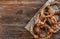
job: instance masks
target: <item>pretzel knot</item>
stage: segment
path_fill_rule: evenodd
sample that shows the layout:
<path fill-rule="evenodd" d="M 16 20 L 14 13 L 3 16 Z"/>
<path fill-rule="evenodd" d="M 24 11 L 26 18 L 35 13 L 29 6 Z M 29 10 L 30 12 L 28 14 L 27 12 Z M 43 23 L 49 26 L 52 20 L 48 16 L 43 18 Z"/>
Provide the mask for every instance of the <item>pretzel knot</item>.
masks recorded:
<path fill-rule="evenodd" d="M 36 23 L 44 24 L 45 23 L 47 19 L 43 17 L 39 14 L 38 13 L 35 17 L 35 23 L 38 24 Z"/>
<path fill-rule="evenodd" d="M 52 17 L 47 19 L 46 24 L 50 26 L 52 30 L 53 29 L 54 30 L 53 33 L 58 29 L 58 24 L 55 23 L 58 23 L 55 17 L 54 16 Z"/>
<path fill-rule="evenodd" d="M 42 38 L 40 39 L 46 38 L 50 38 L 50 37 L 52 34 L 53 33 L 49 31 L 51 31 L 49 26 L 47 25 L 43 26 L 45 25 L 35 24 L 30 27 L 30 31 L 34 37 L 35 38 Z"/>

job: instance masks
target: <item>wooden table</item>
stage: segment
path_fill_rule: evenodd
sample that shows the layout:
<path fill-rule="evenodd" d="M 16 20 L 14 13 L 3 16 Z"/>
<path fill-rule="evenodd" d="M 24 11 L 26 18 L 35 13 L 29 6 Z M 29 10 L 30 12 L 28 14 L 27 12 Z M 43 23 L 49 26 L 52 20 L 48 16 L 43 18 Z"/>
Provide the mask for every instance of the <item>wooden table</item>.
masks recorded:
<path fill-rule="evenodd" d="M 0 39 L 33 39 L 33 36 L 29 33 L 31 32 L 29 32 L 24 28 L 29 21 L 39 9 L 47 0 L 8 0 L 10 1 L 6 0 L 0 0 Z M 54 34 L 52 38 L 50 39 L 60 39 L 60 30 L 58 33 Z M 58 0 L 58 1 L 59 1 L 60 0 Z"/>

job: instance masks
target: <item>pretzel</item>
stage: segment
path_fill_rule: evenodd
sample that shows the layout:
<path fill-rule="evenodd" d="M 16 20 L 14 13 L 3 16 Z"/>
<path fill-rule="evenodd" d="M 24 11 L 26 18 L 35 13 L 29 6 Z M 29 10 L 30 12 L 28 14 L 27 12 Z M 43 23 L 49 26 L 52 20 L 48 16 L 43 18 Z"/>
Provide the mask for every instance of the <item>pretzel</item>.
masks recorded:
<path fill-rule="evenodd" d="M 44 24 L 47 19 L 43 17 L 43 19 L 42 20 L 40 19 L 41 15 L 40 14 L 38 14 L 35 16 L 35 20 L 38 23 Z M 44 20 L 43 19 L 44 19 Z M 43 21 L 42 20 L 43 20 Z"/>
<path fill-rule="evenodd" d="M 60 4 L 60 2 L 55 1 L 53 2 L 49 5 L 47 6 L 45 4 L 45 7 L 42 7 L 41 14 L 42 16 L 48 18 L 46 17 L 50 17 L 54 15 L 55 14 L 59 14 L 59 12 L 54 13 L 51 7 L 50 6 L 55 4 L 59 5 L 57 4 Z M 44 9 L 47 7 L 49 8 L 48 13 L 50 13 L 50 14 L 46 16 L 45 14 L 44 16 Z"/>
<path fill-rule="evenodd" d="M 54 1 L 54 2 L 50 4 L 54 5 L 52 4 L 56 4 L 60 5 L 60 2 Z"/>
<path fill-rule="evenodd" d="M 41 14 L 44 18 L 52 17 L 54 14 L 54 12 L 53 12 L 51 7 L 49 7 L 49 9 L 47 13 L 50 14 L 46 16 L 44 13 L 45 13 L 42 9 Z"/>
<path fill-rule="evenodd" d="M 42 39 L 45 38 L 50 38 L 50 37 L 52 34 L 50 27 L 47 25 L 44 26 L 44 24 L 42 27 L 48 28 L 50 30 L 44 33 L 48 36 L 42 37 L 40 37 L 34 33 L 34 30 L 33 30 L 35 26 L 35 24 L 34 24 L 30 27 L 30 31 L 32 35 L 33 35 L 35 39 L 38 38 Z M 41 35 L 42 33 L 43 35 L 43 33 L 40 28 L 41 28 L 41 26 L 41 25 L 37 26 L 36 27 L 38 32 L 37 33 Z"/>
<path fill-rule="evenodd" d="M 49 20 L 50 26 L 55 32 L 58 27 L 58 24 L 55 23 L 58 23 L 55 17 L 53 16 L 52 18 L 48 18 Z M 52 24 L 52 25 L 51 26 L 51 24 Z"/>

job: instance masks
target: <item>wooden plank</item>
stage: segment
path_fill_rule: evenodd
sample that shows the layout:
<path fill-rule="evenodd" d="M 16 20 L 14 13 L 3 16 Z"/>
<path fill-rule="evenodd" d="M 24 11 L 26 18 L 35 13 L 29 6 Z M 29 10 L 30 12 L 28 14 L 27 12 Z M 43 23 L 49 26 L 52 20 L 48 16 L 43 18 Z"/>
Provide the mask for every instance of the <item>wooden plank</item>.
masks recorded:
<path fill-rule="evenodd" d="M 18 26 L 12 26 L 8 25 L 10 26 L 6 25 L 0 25 L 0 38 L 6 38 L 4 39 L 9 38 L 10 39 L 11 38 L 16 39 L 19 38 L 17 39 L 21 38 L 32 38 L 32 36 L 25 28 Z M 29 37 L 27 37 L 27 36 L 28 36 Z"/>

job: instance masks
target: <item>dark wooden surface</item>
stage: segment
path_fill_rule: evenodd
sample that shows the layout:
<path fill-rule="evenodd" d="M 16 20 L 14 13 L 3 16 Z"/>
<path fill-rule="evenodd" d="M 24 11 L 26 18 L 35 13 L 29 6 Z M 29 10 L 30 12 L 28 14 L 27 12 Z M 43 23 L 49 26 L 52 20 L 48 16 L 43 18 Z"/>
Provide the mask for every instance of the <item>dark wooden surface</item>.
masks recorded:
<path fill-rule="evenodd" d="M 24 28 L 29 21 L 39 9 L 47 0 L 0 0 L 0 39 L 33 39 L 33 36 L 29 33 L 31 32 L 29 32 Z M 54 34 L 52 38 L 50 39 L 60 39 L 60 32 L 57 33 L 59 34 Z M 57 0 L 59 1 L 60 1 L 60 0 Z"/>

